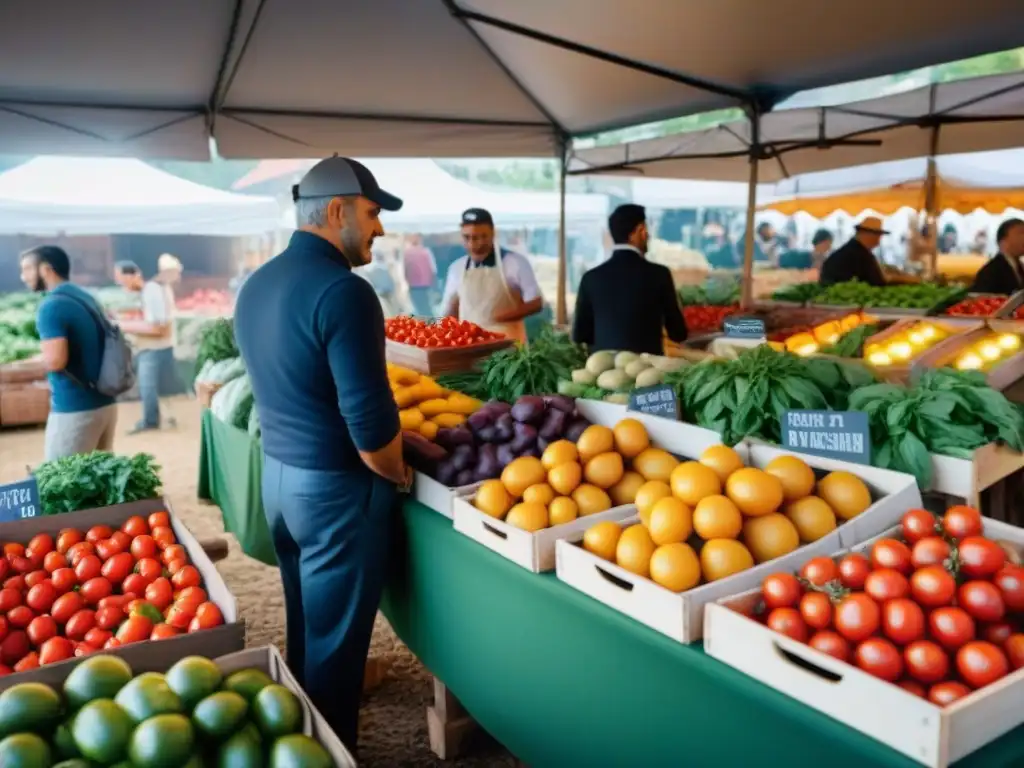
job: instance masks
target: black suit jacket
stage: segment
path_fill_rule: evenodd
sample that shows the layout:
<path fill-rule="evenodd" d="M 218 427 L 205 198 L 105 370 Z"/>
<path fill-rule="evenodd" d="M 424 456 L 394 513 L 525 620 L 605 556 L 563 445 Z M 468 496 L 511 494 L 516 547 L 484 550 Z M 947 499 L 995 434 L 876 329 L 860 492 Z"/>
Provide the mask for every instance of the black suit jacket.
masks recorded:
<path fill-rule="evenodd" d="M 1007 257 L 1000 253 L 988 261 L 978 272 L 970 289 L 971 293 L 984 293 L 1004 295 L 1009 295 L 1019 290 L 1023 287 L 1020 273 L 1012 267 Z"/>
<path fill-rule="evenodd" d="M 664 354 L 663 329 L 674 342 L 686 341 L 687 331 L 671 274 L 667 267 L 647 261 L 644 257 L 630 250 L 616 250 L 607 261 L 584 274 L 578 291 L 573 323 L 573 339 L 590 347 L 591 351 L 610 350 L 640 353 Z"/>
<path fill-rule="evenodd" d="M 873 286 L 886 286 L 885 277 L 877 260 L 871 251 L 855 239 L 852 239 L 828 256 L 821 269 L 819 280 L 821 285 L 829 285 L 855 279 Z"/>

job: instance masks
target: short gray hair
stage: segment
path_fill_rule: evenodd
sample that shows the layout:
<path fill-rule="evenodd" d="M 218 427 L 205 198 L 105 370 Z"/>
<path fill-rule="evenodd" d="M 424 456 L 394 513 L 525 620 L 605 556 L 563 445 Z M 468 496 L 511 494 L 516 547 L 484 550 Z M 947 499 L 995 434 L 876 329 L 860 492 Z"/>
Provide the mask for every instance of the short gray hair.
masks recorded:
<path fill-rule="evenodd" d="M 314 198 L 301 198 L 295 202 L 296 220 L 297 226 L 324 227 L 327 221 L 327 210 L 332 198 L 328 197 L 318 197 Z"/>

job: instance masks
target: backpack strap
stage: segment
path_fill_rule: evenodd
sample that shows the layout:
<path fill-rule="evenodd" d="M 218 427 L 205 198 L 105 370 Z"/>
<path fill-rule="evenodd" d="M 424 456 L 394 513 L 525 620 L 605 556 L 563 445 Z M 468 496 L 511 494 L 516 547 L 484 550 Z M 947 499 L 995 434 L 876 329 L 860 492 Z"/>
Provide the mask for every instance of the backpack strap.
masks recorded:
<path fill-rule="evenodd" d="M 72 300 L 80 306 L 85 308 L 95 321 L 101 332 L 101 338 L 104 344 L 106 343 L 106 338 L 113 330 L 111 325 L 104 315 L 88 302 L 70 293 L 59 292 L 50 295 L 57 298 L 63 297 Z M 78 386 L 94 391 L 96 390 L 96 383 L 84 381 L 80 379 L 65 368 L 60 373 L 65 376 Z"/>

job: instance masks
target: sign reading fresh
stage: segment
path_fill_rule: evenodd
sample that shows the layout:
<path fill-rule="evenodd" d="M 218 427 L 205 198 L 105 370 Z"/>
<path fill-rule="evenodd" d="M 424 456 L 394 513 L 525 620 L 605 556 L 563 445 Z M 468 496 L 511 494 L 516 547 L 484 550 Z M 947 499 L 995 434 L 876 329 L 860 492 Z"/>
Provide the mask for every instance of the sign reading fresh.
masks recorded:
<path fill-rule="evenodd" d="M 868 419 L 866 412 L 855 411 L 798 410 L 786 410 L 783 415 L 781 434 L 783 446 L 798 452 L 861 464 L 870 464 L 870 454 L 871 446 Z"/>
<path fill-rule="evenodd" d="M 766 334 L 764 320 L 760 318 L 750 317 L 736 317 L 727 317 L 723 322 L 723 331 L 726 337 L 740 339 L 764 339 Z"/>
<path fill-rule="evenodd" d="M 629 397 L 628 410 L 640 412 L 675 420 L 679 420 L 679 406 L 675 391 L 671 386 L 663 385 L 631 390 Z"/>
<path fill-rule="evenodd" d="M 39 516 L 41 507 L 38 486 L 34 477 L 29 478 L 18 482 L 0 485 L 0 522 L 9 522 Z"/>

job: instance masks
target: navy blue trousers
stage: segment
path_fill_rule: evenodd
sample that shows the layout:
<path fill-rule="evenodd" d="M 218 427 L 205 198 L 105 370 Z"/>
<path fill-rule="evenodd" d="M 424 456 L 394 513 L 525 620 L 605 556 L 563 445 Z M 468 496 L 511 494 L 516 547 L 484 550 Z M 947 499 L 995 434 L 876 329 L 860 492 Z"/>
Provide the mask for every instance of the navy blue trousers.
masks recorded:
<path fill-rule="evenodd" d="M 287 663 L 314 703 L 350 751 L 357 752 L 358 717 L 366 658 L 384 583 L 392 529 L 397 515 L 398 491 L 392 484 L 364 468 L 348 471 L 320 471 L 295 468 L 265 456 L 262 483 L 264 506 L 282 577 L 286 609 Z"/>

